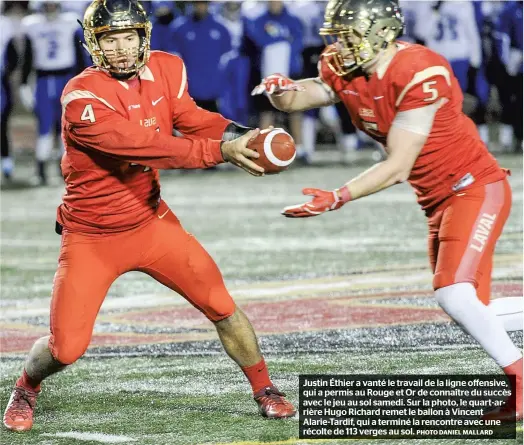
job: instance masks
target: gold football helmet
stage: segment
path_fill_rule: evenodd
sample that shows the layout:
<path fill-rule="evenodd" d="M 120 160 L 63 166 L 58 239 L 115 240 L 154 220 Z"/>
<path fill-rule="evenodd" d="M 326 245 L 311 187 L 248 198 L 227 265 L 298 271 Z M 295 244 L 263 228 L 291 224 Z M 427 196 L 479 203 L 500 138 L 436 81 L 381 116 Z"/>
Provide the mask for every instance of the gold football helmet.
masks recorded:
<path fill-rule="evenodd" d="M 323 26 L 320 30 L 320 34 L 330 48 L 324 55 L 328 57 L 328 64 L 332 71 L 339 76 L 344 76 L 354 71 L 377 56 L 380 50 L 384 49 L 402 33 L 404 26 L 404 19 L 397 2 L 393 0 L 330 0 L 326 7 Z"/>
<path fill-rule="evenodd" d="M 148 62 L 150 54 L 150 45 L 152 25 L 142 5 L 137 0 L 95 0 L 87 7 L 82 24 L 87 48 L 95 65 L 109 72 L 117 78 L 126 78 L 136 73 Z M 140 36 L 140 43 L 137 48 L 112 50 L 111 55 L 124 56 L 131 55 L 136 58 L 136 62 L 132 67 L 121 69 L 110 64 L 107 56 L 101 48 L 98 39 L 105 33 L 113 31 L 127 30 L 135 29 Z"/>

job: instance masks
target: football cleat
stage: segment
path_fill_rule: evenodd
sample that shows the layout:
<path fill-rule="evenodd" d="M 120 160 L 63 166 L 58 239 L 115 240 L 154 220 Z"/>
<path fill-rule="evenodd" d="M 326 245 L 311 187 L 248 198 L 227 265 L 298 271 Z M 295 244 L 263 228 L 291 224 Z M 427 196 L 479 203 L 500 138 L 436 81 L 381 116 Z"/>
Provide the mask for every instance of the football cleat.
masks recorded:
<path fill-rule="evenodd" d="M 15 386 L 10 399 L 5 410 L 3 420 L 4 425 L 7 429 L 15 431 L 27 431 L 31 429 L 33 424 L 33 412 L 36 405 L 36 399 L 39 393 L 28 389 L 17 386 Z"/>
<path fill-rule="evenodd" d="M 296 410 L 292 404 L 285 399 L 285 394 L 281 392 L 274 386 L 269 386 L 260 390 L 253 396 L 258 405 L 260 414 L 264 417 L 278 419 L 292 417 L 296 414 Z"/>

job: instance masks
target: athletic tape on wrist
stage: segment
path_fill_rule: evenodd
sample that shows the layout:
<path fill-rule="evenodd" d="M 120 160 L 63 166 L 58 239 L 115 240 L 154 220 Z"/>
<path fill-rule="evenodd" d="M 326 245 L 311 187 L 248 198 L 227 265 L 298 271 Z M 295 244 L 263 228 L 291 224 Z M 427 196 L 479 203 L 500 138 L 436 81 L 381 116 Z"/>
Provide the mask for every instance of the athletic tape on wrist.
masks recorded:
<path fill-rule="evenodd" d="M 344 203 L 346 203 L 352 200 L 352 197 L 348 187 L 344 186 L 339 189 L 341 198 Z"/>

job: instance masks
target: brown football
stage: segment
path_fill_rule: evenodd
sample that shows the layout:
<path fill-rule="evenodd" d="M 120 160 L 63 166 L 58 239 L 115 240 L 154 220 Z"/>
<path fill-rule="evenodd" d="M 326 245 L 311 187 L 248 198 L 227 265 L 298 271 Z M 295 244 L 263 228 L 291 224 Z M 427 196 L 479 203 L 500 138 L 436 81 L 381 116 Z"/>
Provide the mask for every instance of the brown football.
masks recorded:
<path fill-rule="evenodd" d="M 276 128 L 271 130 L 262 130 L 256 138 L 248 144 L 248 148 L 257 151 L 260 155 L 258 159 L 252 159 L 256 164 L 264 168 L 266 174 L 275 174 L 287 169 L 295 158 L 296 154 L 295 144 L 293 138 L 284 130 L 280 128 Z"/>

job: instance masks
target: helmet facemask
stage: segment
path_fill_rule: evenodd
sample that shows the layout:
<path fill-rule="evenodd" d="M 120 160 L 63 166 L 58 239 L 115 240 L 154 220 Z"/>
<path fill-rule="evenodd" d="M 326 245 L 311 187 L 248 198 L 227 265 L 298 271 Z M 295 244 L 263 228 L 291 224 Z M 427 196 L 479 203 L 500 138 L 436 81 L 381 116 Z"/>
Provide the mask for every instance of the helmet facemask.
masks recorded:
<path fill-rule="evenodd" d="M 324 54 L 327 59 L 327 64 L 334 73 L 339 76 L 345 76 L 375 60 L 380 53 L 401 34 L 403 27 L 403 19 L 398 7 L 386 5 L 381 16 L 372 8 L 368 9 L 364 7 L 352 9 L 351 3 L 341 6 L 346 3 L 334 0 L 327 7 L 324 25 L 320 30 L 320 34 L 329 48 Z"/>
<path fill-rule="evenodd" d="M 110 31 L 105 31 L 94 34 L 88 31 L 84 31 L 86 42 L 91 56 L 95 65 L 109 72 L 116 77 L 120 77 L 125 78 L 135 74 L 146 64 L 149 59 L 150 51 L 150 40 L 147 36 L 147 31 L 143 28 L 126 28 L 128 29 L 114 30 L 111 31 L 123 31 L 122 32 L 135 30 L 138 32 L 139 42 L 138 46 L 132 48 L 118 49 L 110 49 L 102 50 L 99 40 Z M 130 55 L 134 60 L 134 64 L 128 64 L 127 68 L 118 67 L 115 59 L 128 59 Z"/>

